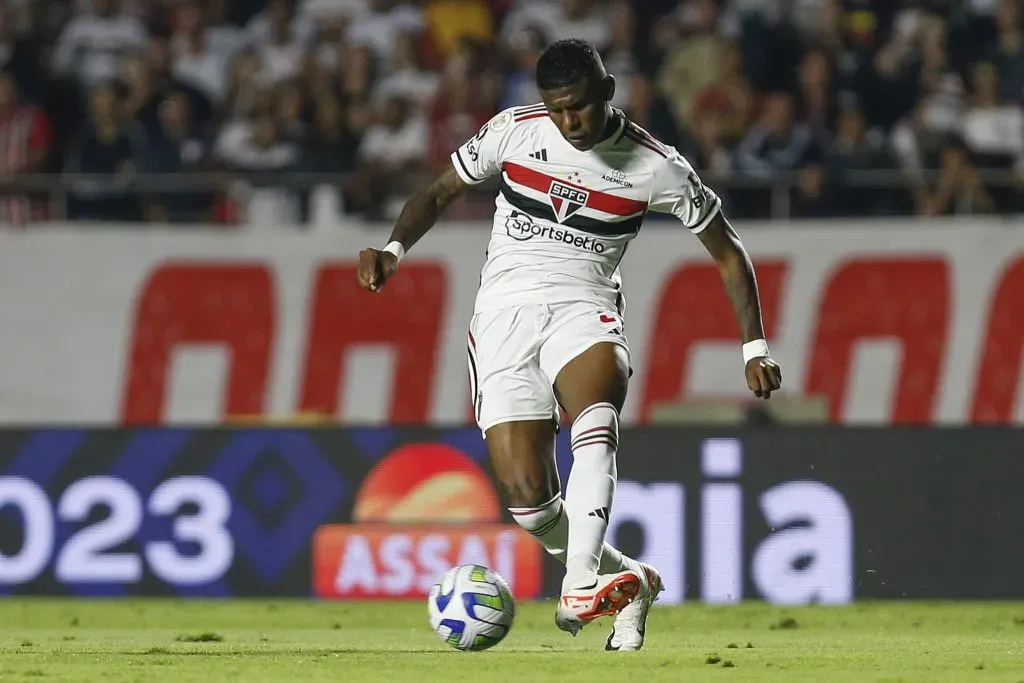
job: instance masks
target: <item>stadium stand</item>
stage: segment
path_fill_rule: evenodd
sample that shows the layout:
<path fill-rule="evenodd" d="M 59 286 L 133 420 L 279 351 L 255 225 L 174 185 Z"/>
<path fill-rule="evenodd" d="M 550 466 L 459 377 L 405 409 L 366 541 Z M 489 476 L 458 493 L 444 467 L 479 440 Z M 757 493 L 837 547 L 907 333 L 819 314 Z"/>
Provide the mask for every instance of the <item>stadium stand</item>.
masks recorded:
<path fill-rule="evenodd" d="M 256 192 L 283 193 L 306 220 L 326 201 L 354 218 L 387 219 L 414 186 L 447 160 L 449 152 L 498 110 L 539 100 L 531 71 L 539 53 L 550 40 L 577 35 L 595 43 L 619 83 L 615 104 L 662 140 L 680 149 L 722 195 L 731 214 L 741 218 L 1008 213 L 1020 210 L 1024 149 L 1024 39 L 1020 2 L 1011 0 L 424 0 L 20 0 L 4 2 L 0 22 L 0 221 L 18 225 L 49 219 L 233 224 L 244 219 L 239 196 Z M 485 190 L 454 207 L 450 219 L 487 218 L 491 195 Z"/>

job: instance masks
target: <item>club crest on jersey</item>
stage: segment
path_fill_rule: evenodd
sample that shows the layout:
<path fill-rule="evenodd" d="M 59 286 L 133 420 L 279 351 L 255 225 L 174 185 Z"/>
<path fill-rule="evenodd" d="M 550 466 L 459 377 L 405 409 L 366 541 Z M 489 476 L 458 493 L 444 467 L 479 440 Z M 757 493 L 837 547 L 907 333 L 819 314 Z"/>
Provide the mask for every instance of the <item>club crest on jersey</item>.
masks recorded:
<path fill-rule="evenodd" d="M 560 224 L 576 213 L 585 206 L 589 197 L 589 192 L 563 184 L 553 180 L 547 192 L 557 220 Z"/>

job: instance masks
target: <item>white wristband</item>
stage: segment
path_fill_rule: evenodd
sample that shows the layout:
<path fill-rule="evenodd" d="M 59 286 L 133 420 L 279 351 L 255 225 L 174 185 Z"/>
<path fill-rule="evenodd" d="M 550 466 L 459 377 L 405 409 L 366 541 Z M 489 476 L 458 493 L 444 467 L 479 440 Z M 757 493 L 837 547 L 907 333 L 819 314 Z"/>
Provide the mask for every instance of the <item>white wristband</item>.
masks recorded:
<path fill-rule="evenodd" d="M 765 339 L 757 339 L 743 344 L 742 349 L 745 366 L 752 358 L 763 357 L 767 357 L 769 353 L 768 345 Z"/>
<path fill-rule="evenodd" d="M 397 262 L 401 261 L 405 254 L 405 248 L 399 241 L 390 241 L 381 251 L 390 253 L 395 256 Z"/>

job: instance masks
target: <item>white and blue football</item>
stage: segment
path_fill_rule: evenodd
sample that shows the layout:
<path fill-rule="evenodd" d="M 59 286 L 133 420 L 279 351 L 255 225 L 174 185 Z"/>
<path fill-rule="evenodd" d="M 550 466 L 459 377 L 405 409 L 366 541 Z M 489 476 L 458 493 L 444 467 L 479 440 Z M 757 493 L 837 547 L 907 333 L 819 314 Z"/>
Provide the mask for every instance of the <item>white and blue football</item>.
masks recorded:
<path fill-rule="evenodd" d="M 466 651 L 477 651 L 489 649 L 503 640 L 511 628 L 515 614 L 515 603 L 508 585 L 502 577 L 492 570 L 480 565 L 459 565 L 447 571 L 431 589 L 429 594 L 428 605 L 431 626 L 442 640 L 456 649 Z"/>

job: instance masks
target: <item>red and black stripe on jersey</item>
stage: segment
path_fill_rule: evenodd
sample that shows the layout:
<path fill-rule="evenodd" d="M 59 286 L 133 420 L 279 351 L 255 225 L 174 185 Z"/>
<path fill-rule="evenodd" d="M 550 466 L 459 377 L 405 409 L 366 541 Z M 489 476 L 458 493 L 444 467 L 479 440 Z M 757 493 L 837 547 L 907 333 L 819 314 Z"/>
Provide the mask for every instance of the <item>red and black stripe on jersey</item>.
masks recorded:
<path fill-rule="evenodd" d="M 514 110 L 514 121 L 518 122 L 547 116 L 547 110 L 545 104 L 537 104 L 518 108 Z"/>
<path fill-rule="evenodd" d="M 669 157 L 669 149 L 644 129 L 629 121 L 626 124 L 623 134 L 624 137 L 658 154 L 663 158 Z"/>
<path fill-rule="evenodd" d="M 624 218 L 618 220 L 606 220 L 575 214 L 566 218 L 560 224 L 593 234 L 612 236 L 636 233 L 641 227 L 647 208 L 647 202 L 636 200 L 582 187 L 553 177 L 539 171 L 507 161 L 503 166 L 504 173 L 500 179 L 499 188 L 506 201 L 519 210 L 533 217 L 558 223 L 557 217 L 551 205 L 528 196 L 515 189 L 511 183 L 529 188 L 546 195 L 554 182 L 588 193 L 585 208 Z"/>

